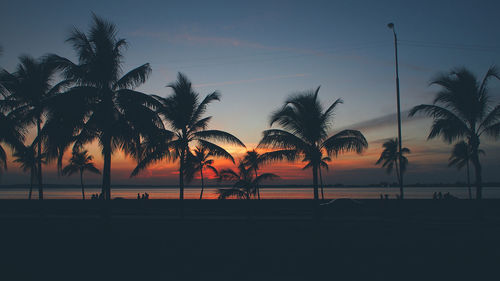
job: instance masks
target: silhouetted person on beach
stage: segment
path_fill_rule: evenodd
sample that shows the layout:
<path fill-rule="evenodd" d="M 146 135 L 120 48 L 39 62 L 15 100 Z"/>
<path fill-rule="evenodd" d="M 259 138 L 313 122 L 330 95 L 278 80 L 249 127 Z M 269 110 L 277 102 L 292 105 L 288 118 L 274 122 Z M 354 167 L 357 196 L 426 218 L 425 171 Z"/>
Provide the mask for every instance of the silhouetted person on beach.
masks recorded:
<path fill-rule="evenodd" d="M 439 192 L 437 197 L 439 200 L 443 199 L 443 196 L 441 192 Z"/>
<path fill-rule="evenodd" d="M 388 194 L 385 194 L 384 197 L 387 201 L 389 198 L 388 199 Z"/>

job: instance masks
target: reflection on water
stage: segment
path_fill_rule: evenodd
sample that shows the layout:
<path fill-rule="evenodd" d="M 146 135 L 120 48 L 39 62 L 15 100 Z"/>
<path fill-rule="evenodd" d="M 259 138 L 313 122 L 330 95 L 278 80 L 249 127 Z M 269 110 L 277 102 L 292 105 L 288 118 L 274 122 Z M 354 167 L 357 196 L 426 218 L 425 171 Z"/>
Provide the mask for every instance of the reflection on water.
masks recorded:
<path fill-rule="evenodd" d="M 324 193 L 326 199 L 343 198 L 374 199 L 379 199 L 381 194 L 388 194 L 390 198 L 394 199 L 399 192 L 399 188 L 367 188 L 325 188 Z M 138 193 L 148 192 L 151 199 L 177 199 L 179 195 L 178 189 L 172 188 L 116 188 L 112 190 L 112 198 L 136 199 Z M 431 199 L 434 192 L 450 193 L 452 195 L 464 199 L 468 199 L 468 192 L 466 187 L 409 187 L 405 189 L 405 197 L 411 199 Z M 262 188 L 260 193 L 262 199 L 312 199 L 313 195 L 312 187 L 294 187 L 292 188 Z M 44 191 L 44 198 L 49 199 L 81 199 L 81 190 L 77 188 L 46 188 Z M 28 189 L 16 188 L 0 188 L 0 199 L 28 199 Z M 500 199 L 500 188 L 494 187 L 485 187 L 483 190 L 483 197 L 491 199 Z M 185 188 L 185 199 L 199 199 L 200 188 Z M 203 199 L 217 199 L 216 188 L 205 188 Z M 86 198 L 90 198 L 91 194 L 100 192 L 100 188 L 86 188 Z M 35 190 L 32 198 L 37 199 L 37 193 Z"/>

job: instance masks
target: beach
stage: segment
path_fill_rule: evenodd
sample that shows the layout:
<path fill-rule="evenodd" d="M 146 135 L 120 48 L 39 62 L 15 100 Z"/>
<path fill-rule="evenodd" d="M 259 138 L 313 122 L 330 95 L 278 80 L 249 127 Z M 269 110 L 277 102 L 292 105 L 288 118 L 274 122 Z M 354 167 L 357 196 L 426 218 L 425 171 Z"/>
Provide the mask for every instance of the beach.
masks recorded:
<path fill-rule="evenodd" d="M 324 193 L 325 199 L 347 198 L 356 199 L 379 199 L 381 195 L 387 194 L 390 199 L 395 199 L 400 192 L 398 187 L 324 187 Z M 138 194 L 142 195 L 146 192 L 150 195 L 150 199 L 179 199 L 179 188 L 171 186 L 167 187 L 163 186 L 128 186 L 126 187 L 112 187 L 112 198 L 132 199 L 136 199 Z M 461 199 L 468 199 L 469 196 L 467 187 L 461 186 L 431 186 L 427 187 L 405 187 L 405 196 L 409 199 L 432 199 L 434 193 L 448 193 Z M 313 191 L 312 187 L 306 186 L 280 186 L 278 187 L 265 187 L 260 189 L 261 199 L 313 199 Z M 82 199 L 81 188 L 77 186 L 64 186 L 50 187 L 44 187 L 44 195 L 45 199 Z M 27 199 L 29 192 L 27 187 L 12 187 L 4 186 L 0 188 L 0 199 Z M 500 199 L 500 187 L 497 185 L 483 187 L 483 195 L 485 199 Z M 186 199 L 199 199 L 200 193 L 200 187 L 186 187 L 184 195 Z M 226 186 L 219 187 L 208 187 L 204 189 L 203 199 L 217 199 L 218 195 L 216 192 L 218 188 L 229 188 Z M 86 188 L 86 198 L 90 199 L 92 194 L 100 194 L 101 188 L 93 186 Z M 38 193 L 33 191 L 33 199 L 37 199 Z M 472 195 L 475 199 L 475 187 L 472 187 Z"/>
<path fill-rule="evenodd" d="M 28 201 L 24 200 L 0 200 L 1 237 L 6 241 L 1 252 L 2 280 L 276 280 L 368 279 L 375 280 L 483 280 L 496 270 L 500 257 L 500 205 L 498 200 L 339 200 L 321 207 L 322 218 L 312 220 L 312 200 L 203 200 L 185 200 L 185 218 L 181 220 L 178 214 L 179 200 L 114 200 L 110 202 L 73 200 Z"/>

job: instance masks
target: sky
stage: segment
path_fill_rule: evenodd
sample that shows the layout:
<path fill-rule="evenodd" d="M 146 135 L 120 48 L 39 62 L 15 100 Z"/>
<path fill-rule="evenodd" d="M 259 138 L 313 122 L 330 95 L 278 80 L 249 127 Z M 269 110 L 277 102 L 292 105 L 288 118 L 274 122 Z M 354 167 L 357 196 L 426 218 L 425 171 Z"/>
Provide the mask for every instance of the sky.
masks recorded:
<path fill-rule="evenodd" d="M 452 146 L 438 139 L 428 141 L 427 137 L 432 120 L 420 117 L 407 119 L 407 111 L 415 105 L 431 102 L 438 88 L 429 84 L 432 78 L 455 67 L 466 67 L 482 78 L 490 66 L 500 62 L 499 1 L 140 1 L 0 1 L 0 44 L 3 49 L 0 66 L 10 71 L 14 70 L 20 55 L 27 54 L 38 57 L 52 52 L 76 61 L 75 53 L 65 41 L 73 27 L 87 32 L 92 12 L 116 24 L 121 38 L 129 42 L 123 69 L 127 71 L 147 62 L 151 64 L 152 74 L 146 83 L 137 90 L 166 97 L 171 91 L 166 85 L 175 80 L 179 71 L 190 78 L 200 95 L 205 95 L 217 90 L 223 95 L 221 101 L 210 105 L 207 115 L 214 116 L 210 128 L 228 131 L 240 138 L 250 150 L 257 146 L 263 130 L 269 129 L 269 114 L 280 107 L 289 95 L 321 86 L 319 97 L 325 107 L 341 97 L 345 101 L 337 109 L 331 133 L 347 128 L 360 130 L 369 141 L 369 149 L 360 155 L 351 153 L 342 155 L 332 161 L 328 172 L 324 174 L 326 184 L 364 184 L 395 181 L 395 177 L 374 164 L 379 157 L 384 140 L 397 136 L 393 34 L 386 24 L 394 21 L 399 41 L 401 108 L 403 115 L 403 145 L 413 151 L 408 157 L 410 163 L 406 177 L 408 183 L 432 183 L 465 181 L 465 173 L 446 166 Z M 135 178 L 128 177 L 135 164 L 121 153 L 114 153 L 112 163 L 112 184 L 175 184 L 177 180 L 176 163 L 159 163 Z M 486 155 L 481 158 L 484 168 L 483 181 L 500 183 L 500 142 L 485 138 L 481 142 Z M 311 171 L 302 171 L 303 163 L 277 163 L 263 168 L 282 177 L 275 184 L 307 184 L 311 182 Z M 13 163 L 9 163 L 9 170 L 3 174 L 1 184 L 24 184 L 30 180 Z M 79 177 L 57 177 L 53 163 L 45 167 L 44 180 L 49 183 L 79 183 Z M 500 103 L 500 81 L 490 81 L 490 93 L 495 104 Z M 95 157 L 96 165 L 102 169 L 102 158 L 96 144 L 86 146 Z M 238 159 L 246 149 L 224 146 Z M 86 175 L 87 184 L 99 184 L 100 176 Z M 217 159 L 214 166 L 231 168 L 231 163 Z"/>

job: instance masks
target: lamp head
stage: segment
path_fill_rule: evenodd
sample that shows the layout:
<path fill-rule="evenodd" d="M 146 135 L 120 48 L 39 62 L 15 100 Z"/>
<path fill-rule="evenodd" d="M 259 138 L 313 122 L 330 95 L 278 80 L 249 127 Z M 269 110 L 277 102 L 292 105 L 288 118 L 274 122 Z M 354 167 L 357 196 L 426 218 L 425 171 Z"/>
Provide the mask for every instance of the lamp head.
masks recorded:
<path fill-rule="evenodd" d="M 394 29 L 394 23 L 390 22 L 392 23 L 388 23 L 387 26 L 389 29 Z"/>

